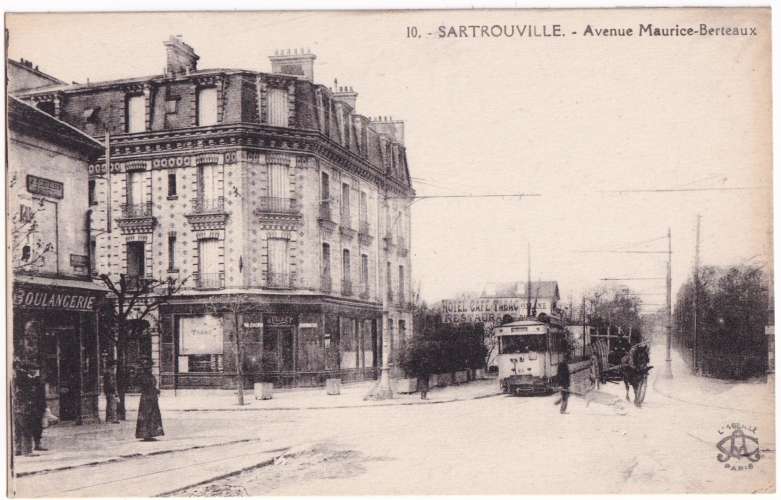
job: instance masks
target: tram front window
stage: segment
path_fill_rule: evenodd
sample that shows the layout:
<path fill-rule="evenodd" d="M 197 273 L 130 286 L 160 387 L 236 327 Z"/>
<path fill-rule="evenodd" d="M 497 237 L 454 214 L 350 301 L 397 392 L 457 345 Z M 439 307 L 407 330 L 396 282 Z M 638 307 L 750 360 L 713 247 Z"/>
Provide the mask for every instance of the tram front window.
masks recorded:
<path fill-rule="evenodd" d="M 500 336 L 500 354 L 514 354 L 532 352 L 543 352 L 547 350 L 546 338 L 545 335 L 520 335 L 516 336 Z"/>

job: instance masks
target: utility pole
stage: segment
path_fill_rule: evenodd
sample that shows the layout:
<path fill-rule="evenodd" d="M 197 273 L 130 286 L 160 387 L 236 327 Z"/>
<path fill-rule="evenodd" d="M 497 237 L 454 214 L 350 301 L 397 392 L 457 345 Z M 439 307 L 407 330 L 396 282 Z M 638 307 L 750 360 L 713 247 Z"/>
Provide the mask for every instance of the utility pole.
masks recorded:
<path fill-rule="evenodd" d="M 699 372 L 699 353 L 700 349 L 698 333 L 698 309 L 699 287 L 699 272 L 700 250 L 700 237 L 701 215 L 697 214 L 696 233 L 695 258 L 693 281 L 694 288 L 693 307 L 693 363 L 695 374 Z"/>
<path fill-rule="evenodd" d="M 582 312 L 581 316 L 582 318 L 582 332 L 583 350 L 582 354 L 585 359 L 586 351 L 586 303 L 585 296 L 583 296 L 582 301 Z"/>
<path fill-rule="evenodd" d="M 527 243 L 527 315 L 527 319 L 530 319 L 531 315 L 531 266 L 530 247 L 530 243 Z"/>
<path fill-rule="evenodd" d="M 668 227 L 667 237 L 668 241 L 668 256 L 666 282 L 666 310 L 667 314 L 666 323 L 666 347 L 665 370 L 664 376 L 667 378 L 672 378 L 673 376 L 671 368 L 671 350 L 672 328 L 672 319 L 671 294 L 672 290 L 671 275 L 671 258 L 672 254 L 671 247 L 671 229 Z"/>

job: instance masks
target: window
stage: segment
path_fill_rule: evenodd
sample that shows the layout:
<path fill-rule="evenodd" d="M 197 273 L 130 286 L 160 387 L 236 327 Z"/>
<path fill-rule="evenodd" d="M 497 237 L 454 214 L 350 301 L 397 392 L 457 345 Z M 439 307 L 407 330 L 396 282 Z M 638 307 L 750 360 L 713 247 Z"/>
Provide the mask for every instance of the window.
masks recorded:
<path fill-rule="evenodd" d="M 268 286 L 276 288 L 287 288 L 289 285 L 288 268 L 288 240 L 279 238 L 270 238 L 268 241 Z"/>
<path fill-rule="evenodd" d="M 350 219 L 350 187 L 348 183 L 343 183 L 342 187 L 341 210 L 342 224 L 349 227 Z"/>
<path fill-rule="evenodd" d="M 365 229 L 368 224 L 368 197 L 366 192 L 362 191 L 360 194 L 360 213 L 359 211 L 361 227 Z"/>
<path fill-rule="evenodd" d="M 209 88 L 203 88 L 198 91 L 197 98 L 197 109 L 198 113 L 197 122 L 197 126 L 207 126 L 217 124 L 217 89 L 212 87 Z"/>
<path fill-rule="evenodd" d="M 213 201 L 217 195 L 217 184 L 216 165 L 200 165 L 198 172 L 198 188 L 201 201 Z"/>
<path fill-rule="evenodd" d="M 290 197 L 289 178 L 289 168 L 287 165 L 276 163 L 271 163 L 268 167 L 268 171 L 269 193 L 272 198 L 282 199 L 286 199 Z"/>
<path fill-rule="evenodd" d="M 547 343 L 545 335 L 511 335 L 509 336 L 503 336 L 499 337 L 500 341 L 499 346 L 499 354 L 515 354 L 531 352 L 544 352 L 547 348 Z"/>
<path fill-rule="evenodd" d="M 168 272 L 176 272 L 176 235 L 172 233 L 168 237 Z"/>
<path fill-rule="evenodd" d="M 215 239 L 203 239 L 198 241 L 198 268 L 199 272 L 197 286 L 201 288 L 220 288 L 222 284 L 219 271 L 219 240 Z"/>
<path fill-rule="evenodd" d="M 350 251 L 350 250 L 344 248 L 342 258 L 342 266 L 343 276 L 342 274 L 343 280 L 347 283 L 349 283 L 351 279 Z"/>
<path fill-rule="evenodd" d="M 369 269 L 368 254 L 361 254 L 361 279 L 362 291 L 366 294 L 368 294 L 369 288 L 369 279 L 368 275 L 369 273 Z"/>
<path fill-rule="evenodd" d="M 89 205 L 95 205 L 97 204 L 96 197 L 95 188 L 96 190 L 96 184 L 95 180 L 89 180 L 88 183 L 88 199 Z"/>
<path fill-rule="evenodd" d="M 168 173 L 168 198 L 172 198 L 177 196 L 176 173 Z"/>
<path fill-rule="evenodd" d="M 391 263 L 389 260 L 386 264 L 386 286 L 388 291 L 389 297 L 392 292 L 392 278 Z"/>
<path fill-rule="evenodd" d="M 177 365 L 179 372 L 214 372 L 222 370 L 222 359 L 224 338 L 221 318 L 217 316 L 206 315 L 187 317 L 180 317 L 178 323 L 179 342 L 178 351 L 179 356 Z"/>
<path fill-rule="evenodd" d="M 127 122 L 126 127 L 128 133 L 136 133 L 145 131 L 145 99 L 143 95 L 129 96 L 127 102 L 127 109 L 126 114 Z"/>
<path fill-rule="evenodd" d="M 286 89 L 269 88 L 267 93 L 268 101 L 268 123 L 273 126 L 288 127 L 288 93 Z"/>
<path fill-rule="evenodd" d="M 400 344 L 403 351 L 406 341 L 406 324 L 405 320 L 399 320 L 398 323 Z"/>
<path fill-rule="evenodd" d="M 327 286 L 330 290 L 331 266 L 330 245 L 327 243 L 323 243 L 322 248 L 321 277 L 322 275 L 324 288 Z"/>
<path fill-rule="evenodd" d="M 321 201 L 328 201 L 330 198 L 329 175 L 326 172 L 322 172 L 321 177 Z"/>
<path fill-rule="evenodd" d="M 131 206 L 144 204 L 143 190 L 144 172 L 140 171 L 132 172 L 127 174 L 127 204 Z"/>
<path fill-rule="evenodd" d="M 90 256 L 89 254 L 90 262 L 90 274 L 96 274 L 96 252 L 97 248 L 96 241 L 93 237 L 90 241 Z"/>
<path fill-rule="evenodd" d="M 405 270 L 403 265 L 398 266 L 398 277 L 399 297 L 400 301 L 404 301 L 405 287 Z"/>
<path fill-rule="evenodd" d="M 145 260 L 144 249 L 145 245 L 144 242 L 127 242 L 127 275 L 131 278 L 137 278 L 145 276 Z"/>
<path fill-rule="evenodd" d="M 171 97 L 167 99 L 166 99 L 165 103 L 166 107 L 166 113 L 169 114 L 173 114 L 177 113 L 178 107 L 178 98 L 175 98 Z"/>

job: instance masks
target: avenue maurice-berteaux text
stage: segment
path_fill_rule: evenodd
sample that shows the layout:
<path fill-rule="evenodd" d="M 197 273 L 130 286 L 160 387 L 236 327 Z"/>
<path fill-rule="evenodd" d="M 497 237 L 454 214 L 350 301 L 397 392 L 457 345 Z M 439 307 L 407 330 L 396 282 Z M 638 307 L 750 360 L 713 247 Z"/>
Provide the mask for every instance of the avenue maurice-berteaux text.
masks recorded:
<path fill-rule="evenodd" d="M 588 24 L 579 31 L 575 30 L 568 31 L 559 24 L 504 24 L 482 25 L 440 25 L 434 33 L 421 32 L 414 26 L 407 26 L 407 38 L 421 38 L 426 35 L 438 38 L 526 38 L 574 36 L 593 37 L 670 37 L 757 36 L 757 28 L 753 26 L 728 26 L 722 25 L 716 26 L 703 23 L 688 25 L 659 25 L 641 23 L 635 26 L 603 26 Z"/>

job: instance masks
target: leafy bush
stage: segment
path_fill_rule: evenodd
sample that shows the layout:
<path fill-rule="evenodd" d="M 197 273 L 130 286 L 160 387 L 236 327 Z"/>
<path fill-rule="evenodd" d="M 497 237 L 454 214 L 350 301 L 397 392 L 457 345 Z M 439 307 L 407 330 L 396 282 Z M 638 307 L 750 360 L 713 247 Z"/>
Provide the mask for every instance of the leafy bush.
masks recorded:
<path fill-rule="evenodd" d="M 400 363 L 405 372 L 412 376 L 423 376 L 434 373 L 444 373 L 458 371 L 470 368 L 482 368 L 485 361 L 486 349 L 484 338 L 484 332 L 481 325 L 454 325 L 442 323 L 438 315 L 419 322 L 420 328 L 401 354 Z"/>

